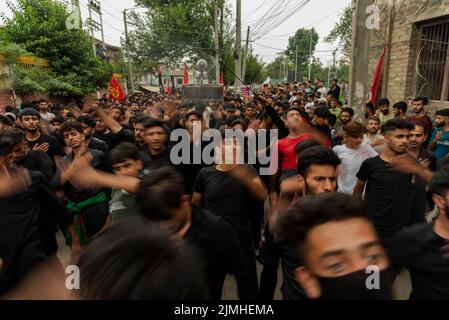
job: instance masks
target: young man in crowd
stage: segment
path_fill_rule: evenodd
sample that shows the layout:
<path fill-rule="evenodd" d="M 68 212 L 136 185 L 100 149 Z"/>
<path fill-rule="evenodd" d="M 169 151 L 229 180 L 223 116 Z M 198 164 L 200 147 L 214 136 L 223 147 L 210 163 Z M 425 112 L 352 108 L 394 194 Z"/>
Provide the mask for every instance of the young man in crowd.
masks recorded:
<path fill-rule="evenodd" d="M 379 115 L 380 125 L 381 127 L 388 121 L 394 118 L 395 116 L 394 112 L 390 110 L 390 102 L 388 99 L 384 98 L 383 98 L 379 100 L 378 105 Z"/>
<path fill-rule="evenodd" d="M 449 172 L 448 167 L 443 167 L 436 172 L 429 185 L 433 200 L 439 211 L 439 215 L 432 224 L 424 223 L 414 225 L 399 232 L 393 240 L 389 250 L 391 261 L 397 268 L 405 267 L 410 271 L 412 284 L 412 291 L 410 299 L 415 300 L 445 300 L 449 299 L 449 260 L 442 249 L 449 242 Z"/>
<path fill-rule="evenodd" d="M 144 127 L 143 140 L 147 145 L 147 150 L 141 152 L 141 157 L 144 164 L 144 168 L 150 171 L 162 168 L 162 167 L 171 166 L 169 143 L 170 135 L 170 130 L 162 121 L 150 118 L 144 123 Z"/>
<path fill-rule="evenodd" d="M 0 164 L 1 172 L 0 205 L 1 214 L 0 219 L 0 257 L 2 264 L 0 271 L 0 294 L 5 293 L 20 282 L 26 275 L 30 271 L 40 263 L 45 261 L 48 256 L 54 256 L 57 250 L 55 235 L 55 229 L 56 221 L 62 229 L 67 231 L 73 237 L 72 252 L 76 253 L 79 249 L 79 242 L 73 228 L 73 221 L 67 213 L 49 185 L 48 181 L 40 172 L 23 169 L 13 165 L 14 157 L 14 141 L 4 132 L 0 132 Z"/>
<path fill-rule="evenodd" d="M 31 150 L 38 150 L 46 152 L 48 156 L 52 159 L 57 166 L 59 166 L 63 153 L 63 149 L 59 142 L 55 137 L 47 135 L 42 134 L 40 130 L 40 114 L 36 109 L 27 108 L 22 111 L 19 117 L 25 132 L 25 138 L 28 143 L 28 148 Z"/>
<path fill-rule="evenodd" d="M 91 164 L 93 167 L 107 171 L 104 158 L 104 154 L 100 151 L 93 149 L 89 149 L 85 144 L 84 130 L 80 123 L 73 121 L 64 124 L 61 130 L 63 134 L 67 146 L 71 148 L 71 153 L 62 159 L 64 171 L 58 170 L 52 182 L 54 186 L 57 190 L 62 190 L 68 201 L 67 209 L 74 217 L 75 222 L 79 227 L 77 230 L 81 245 L 85 244 L 87 240 L 99 232 L 105 224 L 109 213 L 107 190 L 99 188 L 90 189 L 78 188 L 70 183 L 71 176 L 77 175 L 77 167 L 76 160 L 88 154 L 91 156 Z"/>
<path fill-rule="evenodd" d="M 426 113 L 425 107 L 428 103 L 428 98 L 419 96 L 414 99 L 413 106 L 413 110 L 415 114 L 415 115 L 410 118 L 410 121 L 414 124 L 421 124 L 425 129 L 425 133 L 427 137 L 426 144 L 425 142 L 424 147 L 427 147 L 430 141 L 432 130 L 432 122 L 428 115 Z"/>
<path fill-rule="evenodd" d="M 334 123 L 334 128 L 338 128 L 341 127 L 341 122 L 340 117 L 342 110 L 339 106 L 338 104 L 338 100 L 334 98 L 330 100 L 330 110 L 329 108 L 330 113 L 334 115 L 336 118 L 337 119 L 335 125 Z"/>
<path fill-rule="evenodd" d="M 385 141 L 383 135 L 379 133 L 380 125 L 380 121 L 378 117 L 374 115 L 369 117 L 367 122 L 366 125 L 366 132 L 363 137 L 363 142 L 364 144 L 368 144 L 379 154 L 381 153 L 384 146 Z"/>
<path fill-rule="evenodd" d="M 354 121 L 345 125 L 343 129 L 344 131 L 344 136 L 343 145 L 336 146 L 333 150 L 338 156 L 341 159 L 342 163 L 339 168 L 338 183 L 338 191 L 344 193 L 351 195 L 357 182 L 356 174 L 357 174 L 363 161 L 367 159 L 372 158 L 378 155 L 376 151 L 368 144 L 363 144 L 363 136 L 364 128 L 362 124 Z"/>
<path fill-rule="evenodd" d="M 402 101 L 401 101 L 393 105 L 393 112 L 394 116 L 400 118 L 400 119 L 409 120 L 409 119 L 406 113 L 407 113 L 407 109 L 408 107 L 406 102 Z"/>
<path fill-rule="evenodd" d="M 344 125 L 345 125 L 352 121 L 353 118 L 355 113 L 353 109 L 351 108 L 347 107 L 341 109 L 340 120 L 341 126 L 336 128 L 334 132 L 334 135 L 332 140 L 332 144 L 333 146 L 340 145 L 342 144 L 343 140 L 344 131 L 343 130 Z"/>
<path fill-rule="evenodd" d="M 340 93 L 341 89 L 339 85 L 338 84 L 338 79 L 334 79 L 333 78 L 331 87 L 327 93 L 327 94 L 332 96 L 333 99 L 338 100 L 340 99 Z"/>
<path fill-rule="evenodd" d="M 96 122 L 94 118 L 90 115 L 82 115 L 75 120 L 80 123 L 84 129 L 85 143 L 88 148 L 98 150 L 106 154 L 109 150 L 107 143 L 101 140 L 94 137 L 95 132 Z"/>
<path fill-rule="evenodd" d="M 107 143 L 110 151 L 117 145 L 123 142 L 127 142 L 134 143 L 134 136 L 132 131 L 124 127 L 103 109 L 97 106 L 93 107 L 95 116 L 96 124 L 94 137 L 99 139 Z"/>
<path fill-rule="evenodd" d="M 296 272 L 296 278 L 310 299 L 335 300 L 392 300 L 392 277 L 389 271 L 389 261 L 373 226 L 366 216 L 366 211 L 363 202 L 348 195 L 337 193 L 326 193 L 321 195 L 304 198 L 296 203 L 289 211 L 280 216 L 277 226 L 277 232 L 281 239 L 297 244 L 297 249 L 296 253 L 304 263 Z M 376 266 L 379 271 L 379 287 L 372 291 L 367 285 L 370 274 L 366 272 L 370 266 Z"/>
<path fill-rule="evenodd" d="M 385 138 L 385 147 L 380 155 L 376 157 L 368 159 L 363 162 L 357 175 L 358 181 L 354 189 L 354 196 L 361 197 L 365 188 L 365 200 L 367 204 L 368 216 L 373 222 L 385 246 L 388 247 L 391 240 L 396 234 L 400 230 L 411 223 L 412 215 L 424 215 L 425 207 L 414 208 L 414 204 L 409 197 L 414 192 L 418 192 L 425 193 L 425 187 L 421 191 L 416 190 L 414 175 L 402 173 L 393 169 L 392 165 L 398 156 L 407 154 L 409 145 L 410 133 L 415 127 L 409 122 L 401 119 L 391 119 L 382 128 L 382 133 Z"/>
<path fill-rule="evenodd" d="M 226 139 L 223 135 L 221 145 L 216 149 L 221 151 L 220 154 L 216 154 L 216 160 L 218 164 L 202 169 L 199 173 L 193 189 L 193 193 L 192 202 L 195 206 L 204 208 L 213 212 L 221 217 L 229 223 L 238 236 L 241 247 L 245 253 L 245 259 L 241 261 L 243 267 L 244 265 L 245 272 L 238 276 L 244 284 L 245 296 L 252 299 L 256 299 L 258 295 L 256 264 L 253 241 L 249 219 L 249 214 L 250 202 L 254 199 L 264 200 L 267 195 L 266 189 L 260 178 L 247 166 L 237 163 L 235 152 L 237 148 L 243 148 L 243 146 L 238 146 L 236 140 L 231 138 Z M 232 152 L 232 159 L 227 155 Z"/>
<path fill-rule="evenodd" d="M 428 147 L 429 150 L 434 152 L 436 158 L 439 160 L 447 156 L 449 152 L 449 109 L 444 109 L 436 112 L 435 118 L 435 122 L 436 130 L 434 131 L 430 140 L 431 141 Z"/>
<path fill-rule="evenodd" d="M 144 140 L 143 137 L 145 130 L 144 124 L 149 118 L 147 115 L 143 114 L 136 114 L 132 121 L 132 124 L 134 132 L 134 137 L 135 143 L 138 148 L 143 151 L 147 151 L 147 145 Z"/>
<path fill-rule="evenodd" d="M 43 99 L 39 101 L 38 107 L 39 113 L 40 111 L 41 118 L 49 122 L 55 118 L 55 114 L 49 112 L 49 105 L 47 100 Z"/>

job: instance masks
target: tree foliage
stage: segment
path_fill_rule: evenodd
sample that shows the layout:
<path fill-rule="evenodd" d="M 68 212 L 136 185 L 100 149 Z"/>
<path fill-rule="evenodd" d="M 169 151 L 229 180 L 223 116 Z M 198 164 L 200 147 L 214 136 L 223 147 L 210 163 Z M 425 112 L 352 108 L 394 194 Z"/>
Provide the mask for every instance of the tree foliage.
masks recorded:
<path fill-rule="evenodd" d="M 301 70 L 309 64 L 310 46 L 312 50 L 312 54 L 314 52 L 319 40 L 319 36 L 314 28 L 310 29 L 305 29 L 301 28 L 296 31 L 295 35 L 289 38 L 287 49 L 284 52 L 291 62 L 295 63 L 296 59 L 296 48 L 297 50 L 298 64 L 298 68 Z"/>
<path fill-rule="evenodd" d="M 353 13 L 353 9 L 351 5 L 350 5 L 345 8 L 343 13 L 341 14 L 340 19 L 334 26 L 330 33 L 325 39 L 326 42 L 333 44 L 337 44 L 337 46 L 342 48 L 342 50 L 344 57 L 344 62 L 348 61 L 351 50 L 352 42 L 352 27 Z"/>
<path fill-rule="evenodd" d="M 35 90 L 57 95 L 70 95 L 79 96 L 94 92 L 98 89 L 106 87 L 111 75 L 111 67 L 108 63 L 99 60 L 92 51 L 92 43 L 90 38 L 83 30 L 67 28 L 66 22 L 69 15 L 67 3 L 54 0 L 17 0 L 17 6 L 9 5 L 13 14 L 11 18 L 3 17 L 5 25 L 0 31 L 0 42 L 5 43 L 14 43 L 27 52 L 32 55 L 50 60 L 52 70 L 38 70 L 34 68 L 30 70 L 22 70 L 19 65 L 14 68 L 16 74 L 13 82 L 14 88 L 19 94 Z M 40 76 L 41 80 L 38 88 L 33 84 L 34 80 L 39 80 Z"/>

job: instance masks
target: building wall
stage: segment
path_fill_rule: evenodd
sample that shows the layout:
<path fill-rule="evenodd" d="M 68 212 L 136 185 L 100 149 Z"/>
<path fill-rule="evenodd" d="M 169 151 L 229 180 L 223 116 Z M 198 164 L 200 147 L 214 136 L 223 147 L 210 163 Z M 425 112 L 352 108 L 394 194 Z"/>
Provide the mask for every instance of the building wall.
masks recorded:
<path fill-rule="evenodd" d="M 353 70 L 351 82 L 352 105 L 362 109 L 364 101 L 357 99 L 355 90 L 358 82 L 358 91 L 359 95 L 363 92 L 364 97 L 366 98 L 373 80 L 373 76 L 383 48 L 387 48 L 387 53 L 384 62 L 381 88 L 378 98 L 387 97 L 393 103 L 413 97 L 417 94 L 416 85 L 416 68 L 418 45 L 418 31 L 414 24 L 449 15 L 449 0 L 380 0 L 362 1 L 358 0 L 362 7 L 358 19 L 362 19 L 363 23 L 354 24 L 355 28 L 354 32 L 358 33 L 359 37 L 357 42 L 353 44 L 357 51 L 357 58 L 367 63 L 367 71 L 360 68 Z M 378 5 L 380 12 L 380 29 L 366 30 L 365 20 L 371 15 L 365 13 L 366 7 L 371 4 Z M 449 103 L 430 103 L 439 107 L 449 107 Z M 359 46 L 368 46 L 365 49 Z M 360 15 L 361 11 L 366 15 Z"/>

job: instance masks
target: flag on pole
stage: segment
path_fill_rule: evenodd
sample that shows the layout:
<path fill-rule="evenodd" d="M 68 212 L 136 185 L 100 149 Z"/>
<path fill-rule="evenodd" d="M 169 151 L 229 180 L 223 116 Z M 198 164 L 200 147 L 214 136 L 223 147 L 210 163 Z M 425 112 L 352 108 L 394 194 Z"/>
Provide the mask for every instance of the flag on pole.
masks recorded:
<path fill-rule="evenodd" d="M 386 48 L 383 48 L 377 67 L 375 71 L 373 82 L 367 97 L 367 103 L 371 103 L 375 104 L 377 100 L 377 95 L 379 87 L 381 74 L 382 72 L 383 63 L 386 51 Z"/>
<path fill-rule="evenodd" d="M 185 62 L 184 67 L 184 75 L 183 84 L 188 84 L 189 82 L 189 77 L 188 72 L 187 65 Z"/>
<path fill-rule="evenodd" d="M 167 93 L 170 95 L 172 93 L 171 82 L 169 77 L 168 80 L 168 84 Z"/>
<path fill-rule="evenodd" d="M 111 99 L 119 101 L 120 103 L 123 101 L 124 97 L 124 92 L 122 88 L 115 78 L 112 78 L 111 82 L 110 80 L 109 94 Z"/>
<path fill-rule="evenodd" d="M 224 74 L 222 71 L 220 74 L 220 84 L 223 85 L 224 85 Z"/>

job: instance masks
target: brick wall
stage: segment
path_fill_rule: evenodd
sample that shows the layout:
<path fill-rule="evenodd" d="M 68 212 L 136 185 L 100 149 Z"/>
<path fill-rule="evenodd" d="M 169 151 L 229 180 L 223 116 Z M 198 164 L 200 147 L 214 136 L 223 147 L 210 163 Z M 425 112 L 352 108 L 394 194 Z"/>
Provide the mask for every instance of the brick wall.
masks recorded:
<path fill-rule="evenodd" d="M 364 84 L 366 88 L 370 88 L 373 77 L 383 47 L 389 48 L 389 60 L 384 60 L 384 66 L 383 73 L 387 72 L 389 76 L 383 78 L 382 87 L 382 91 L 390 100 L 393 103 L 413 97 L 417 94 L 415 81 L 416 75 L 415 65 L 416 66 L 418 39 L 418 32 L 414 24 L 441 16 L 449 15 L 449 0 L 442 0 L 434 5 L 430 5 L 429 0 L 377 0 L 373 3 L 378 6 L 380 10 L 380 30 L 373 30 L 368 33 L 368 40 L 369 48 L 367 57 L 360 57 L 360 59 L 365 59 L 368 64 L 368 82 Z M 390 14 L 393 7 L 393 3 L 395 3 L 392 23 L 391 42 L 388 47 L 388 41 Z M 431 108 L 433 113 L 435 108 L 449 107 L 449 102 L 432 102 L 435 107 Z M 381 93 L 377 96 L 380 98 Z"/>

